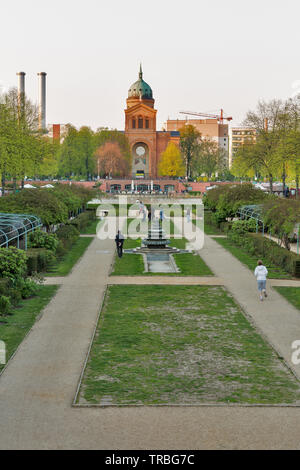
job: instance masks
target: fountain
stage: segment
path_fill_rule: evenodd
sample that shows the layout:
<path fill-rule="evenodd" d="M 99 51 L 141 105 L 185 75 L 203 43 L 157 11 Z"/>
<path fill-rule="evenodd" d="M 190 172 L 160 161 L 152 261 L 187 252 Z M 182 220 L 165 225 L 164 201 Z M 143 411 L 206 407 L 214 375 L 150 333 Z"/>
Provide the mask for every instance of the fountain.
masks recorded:
<path fill-rule="evenodd" d="M 170 240 L 169 240 L 165 238 L 165 234 L 160 223 L 158 219 L 154 219 L 151 223 L 151 224 L 148 231 L 148 238 L 144 239 L 143 241 L 143 245 L 150 249 L 166 249 L 166 245 L 170 245 Z"/>
<path fill-rule="evenodd" d="M 174 259 L 173 254 L 186 253 L 190 251 L 186 250 L 181 250 L 175 247 L 169 246 L 171 242 L 166 236 L 161 224 L 159 220 L 154 218 L 151 222 L 148 232 L 147 238 L 143 239 L 141 246 L 130 250 L 124 250 L 125 253 L 142 254 L 144 259 L 145 270 L 146 272 L 167 273 L 175 273 L 179 271 Z"/>

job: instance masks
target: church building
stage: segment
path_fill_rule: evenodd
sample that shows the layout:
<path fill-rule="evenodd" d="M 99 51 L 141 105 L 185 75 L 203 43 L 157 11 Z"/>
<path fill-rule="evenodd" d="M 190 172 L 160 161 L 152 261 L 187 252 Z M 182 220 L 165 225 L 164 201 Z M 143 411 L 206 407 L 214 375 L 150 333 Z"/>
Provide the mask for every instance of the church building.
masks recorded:
<path fill-rule="evenodd" d="M 127 105 L 127 109 L 125 109 L 125 134 L 128 138 L 131 150 L 132 160 L 132 178 L 139 178 L 152 179 L 158 177 L 158 163 L 161 155 L 165 150 L 169 142 L 172 141 L 179 146 L 179 131 L 156 131 L 156 118 L 157 110 L 153 108 L 155 102 L 151 88 L 143 79 L 142 67 L 140 65 L 139 77 L 137 81 L 132 84 L 128 92 Z"/>

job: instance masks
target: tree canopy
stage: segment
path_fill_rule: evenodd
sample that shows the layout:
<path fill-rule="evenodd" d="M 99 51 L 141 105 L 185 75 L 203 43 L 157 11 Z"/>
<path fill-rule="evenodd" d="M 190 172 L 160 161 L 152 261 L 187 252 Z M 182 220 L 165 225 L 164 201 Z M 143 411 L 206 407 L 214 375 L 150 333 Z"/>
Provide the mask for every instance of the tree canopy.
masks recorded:
<path fill-rule="evenodd" d="M 183 160 L 179 149 L 174 142 L 169 142 L 167 147 L 165 151 L 161 155 L 159 163 L 158 170 L 160 176 L 171 176 L 169 177 L 183 176 L 185 173 L 185 169 Z"/>

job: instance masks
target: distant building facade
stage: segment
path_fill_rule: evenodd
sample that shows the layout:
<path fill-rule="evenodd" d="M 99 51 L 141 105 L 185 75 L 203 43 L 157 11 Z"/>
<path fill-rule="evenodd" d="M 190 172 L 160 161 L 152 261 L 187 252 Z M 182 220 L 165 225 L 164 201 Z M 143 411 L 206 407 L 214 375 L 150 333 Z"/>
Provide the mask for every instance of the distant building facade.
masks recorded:
<path fill-rule="evenodd" d="M 254 143 L 256 139 L 256 129 L 244 126 L 240 126 L 238 127 L 231 127 L 229 131 L 229 167 L 231 169 L 234 158 L 235 153 L 236 153 L 240 146 L 244 145 L 246 143 Z"/>
<path fill-rule="evenodd" d="M 218 143 L 219 147 L 223 149 L 228 153 L 228 145 L 229 141 L 228 132 L 228 124 L 222 124 L 216 119 L 184 119 L 170 120 L 166 120 L 165 127 L 168 132 L 177 131 L 181 128 L 187 125 L 193 125 L 202 136 L 210 139 Z"/>
<path fill-rule="evenodd" d="M 156 131 L 156 116 L 157 110 L 153 108 L 155 102 L 151 88 L 143 79 L 143 73 L 140 66 L 139 78 L 130 88 L 128 92 L 127 107 L 125 110 L 125 134 L 129 141 L 132 159 L 132 172 L 131 176 L 134 178 L 157 178 L 158 174 L 158 165 L 162 152 L 164 152 L 169 142 L 172 141 L 179 146 L 179 131 Z"/>

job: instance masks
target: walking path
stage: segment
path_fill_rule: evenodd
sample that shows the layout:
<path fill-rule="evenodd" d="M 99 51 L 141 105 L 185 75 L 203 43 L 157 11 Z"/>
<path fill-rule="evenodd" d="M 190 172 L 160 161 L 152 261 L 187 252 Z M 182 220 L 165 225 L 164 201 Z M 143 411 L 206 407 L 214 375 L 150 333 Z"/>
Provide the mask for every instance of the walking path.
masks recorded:
<path fill-rule="evenodd" d="M 114 242 L 110 240 L 100 240 L 95 237 L 82 258 L 68 277 L 64 279 L 56 295 L 45 309 L 43 315 L 23 342 L 18 352 L 0 378 L 0 418 L 1 422 L 0 449 L 193 449 L 300 449 L 300 408 L 266 407 L 162 407 L 108 408 L 102 409 L 72 408 L 71 404 L 74 397 L 80 375 L 96 323 L 106 285 L 113 280 L 108 275 L 113 256 Z M 206 246 L 201 252 L 202 257 L 231 291 L 258 323 L 276 338 L 276 329 L 282 330 L 283 339 L 287 337 L 287 325 L 291 320 L 294 331 L 293 339 L 300 339 L 299 324 L 300 314 L 272 290 L 269 301 L 259 304 L 252 274 L 213 240 L 206 238 Z M 153 283 L 153 276 L 148 280 Z"/>
<path fill-rule="evenodd" d="M 279 245 L 283 247 L 280 243 L 280 240 L 277 240 L 279 239 L 273 236 L 270 236 L 270 234 L 266 233 L 265 232 L 264 237 L 270 239 Z M 296 243 L 291 243 L 290 246 L 290 251 L 295 253 L 298 254 L 297 251 L 298 251 Z"/>

